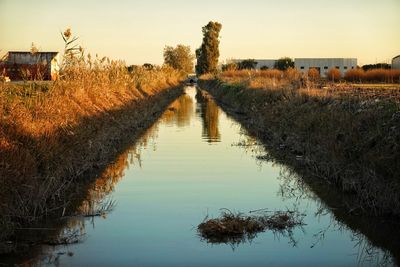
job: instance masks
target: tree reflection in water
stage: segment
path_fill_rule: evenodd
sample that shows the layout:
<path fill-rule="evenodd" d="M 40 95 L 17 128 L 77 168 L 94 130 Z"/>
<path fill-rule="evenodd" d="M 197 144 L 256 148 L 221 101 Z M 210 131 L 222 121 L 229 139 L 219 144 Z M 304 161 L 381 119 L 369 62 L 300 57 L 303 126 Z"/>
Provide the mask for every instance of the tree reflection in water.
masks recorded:
<path fill-rule="evenodd" d="M 215 102 L 207 93 L 201 90 L 197 89 L 196 95 L 196 99 L 198 104 L 198 111 L 202 119 L 203 128 L 202 132 L 202 136 L 207 142 L 211 143 L 216 142 L 220 142 L 221 136 L 218 128 L 219 120 L 219 108 Z"/>
<path fill-rule="evenodd" d="M 171 104 L 168 108 L 163 115 L 161 120 L 165 122 L 166 122 L 167 125 L 177 125 L 178 127 L 182 127 L 189 126 L 190 124 L 191 119 L 193 115 L 193 104 L 194 106 L 193 100 L 191 97 L 185 94 L 180 97 Z"/>

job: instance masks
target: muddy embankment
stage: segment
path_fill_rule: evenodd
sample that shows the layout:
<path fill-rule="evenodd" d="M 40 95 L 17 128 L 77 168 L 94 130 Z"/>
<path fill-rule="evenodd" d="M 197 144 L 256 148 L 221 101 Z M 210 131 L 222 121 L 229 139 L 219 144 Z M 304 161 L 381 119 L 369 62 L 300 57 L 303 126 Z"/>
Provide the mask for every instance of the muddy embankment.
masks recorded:
<path fill-rule="evenodd" d="M 0 254 L 18 252 L 41 241 L 36 240 L 32 243 L 27 240 L 21 243 L 18 239 L 22 236 L 20 229 L 48 225 L 47 221 L 74 213 L 74 210 L 85 197 L 89 186 L 104 170 L 108 164 L 114 161 L 116 157 L 130 146 L 155 122 L 170 103 L 183 93 L 183 87 L 178 85 L 158 91 L 143 98 L 133 100 L 121 105 L 116 109 L 101 112 L 95 116 L 83 116 L 77 124 L 72 127 L 61 127 L 50 136 L 44 135 L 37 137 L 28 134 L 18 133 L 18 143 L 0 151 L 1 167 L 1 183 L 0 196 L 1 200 L 0 237 Z M 16 155 L 29 155 L 21 167 L 21 160 L 15 160 Z M 6 129 L 15 136 L 18 129 Z"/>

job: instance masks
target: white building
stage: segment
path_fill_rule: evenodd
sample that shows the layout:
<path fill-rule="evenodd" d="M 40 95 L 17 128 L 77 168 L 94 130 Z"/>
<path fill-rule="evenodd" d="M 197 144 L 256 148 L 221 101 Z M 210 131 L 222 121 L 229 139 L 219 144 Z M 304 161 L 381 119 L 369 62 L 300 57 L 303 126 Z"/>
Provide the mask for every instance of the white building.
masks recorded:
<path fill-rule="evenodd" d="M 277 60 L 275 59 L 254 59 L 255 62 L 257 62 L 256 69 L 266 68 L 271 69 L 275 68 L 274 67 L 274 65 Z M 246 59 L 229 59 L 228 58 L 227 63 L 239 63 Z"/>
<path fill-rule="evenodd" d="M 392 64 L 391 68 L 394 69 L 400 69 L 400 55 L 397 56 L 392 59 Z"/>
<path fill-rule="evenodd" d="M 357 68 L 357 58 L 295 58 L 294 63 L 295 61 L 295 68 L 305 73 L 311 68 L 315 68 L 319 71 L 321 76 L 325 76 L 329 69 L 334 68 L 339 69 L 343 76 L 348 70 Z"/>

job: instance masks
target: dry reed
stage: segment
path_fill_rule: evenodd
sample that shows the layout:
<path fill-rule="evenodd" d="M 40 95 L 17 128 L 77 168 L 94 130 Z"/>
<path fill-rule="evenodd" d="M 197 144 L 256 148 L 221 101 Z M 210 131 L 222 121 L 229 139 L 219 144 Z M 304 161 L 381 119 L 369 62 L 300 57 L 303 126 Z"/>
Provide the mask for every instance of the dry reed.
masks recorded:
<path fill-rule="evenodd" d="M 114 155 L 126 137 L 142 130 L 156 113 L 161 111 L 178 92 L 170 89 L 179 87 L 183 75 L 169 67 L 157 67 L 151 70 L 139 67 L 130 73 L 123 62 L 96 57 L 84 56 L 82 49 L 72 50 L 66 45 L 66 51 L 60 79 L 54 82 L 36 81 L 13 83 L 0 82 L 0 237 L 0 241 L 13 234 L 13 230 L 16 225 L 29 223 L 64 207 L 68 201 L 68 191 L 75 178 L 94 167 L 104 164 L 110 154 Z M 68 41 L 71 36 L 67 38 L 68 32 L 63 37 Z"/>

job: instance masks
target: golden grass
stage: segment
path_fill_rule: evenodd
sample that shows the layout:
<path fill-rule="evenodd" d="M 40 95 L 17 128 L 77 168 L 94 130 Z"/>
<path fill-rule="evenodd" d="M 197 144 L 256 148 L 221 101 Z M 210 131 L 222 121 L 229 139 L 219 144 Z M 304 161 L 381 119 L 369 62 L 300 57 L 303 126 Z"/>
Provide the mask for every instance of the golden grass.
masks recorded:
<path fill-rule="evenodd" d="M 312 69 L 305 75 L 294 69 L 290 69 L 286 71 L 274 70 L 233 70 L 225 71 L 216 76 L 207 74 L 200 77 L 203 80 L 211 80 L 216 79 L 231 86 L 235 86 L 252 89 L 272 90 L 276 92 L 284 92 L 288 93 L 293 90 L 302 95 L 307 95 L 312 97 L 335 98 L 340 98 L 347 97 L 368 99 L 377 98 L 389 98 L 396 101 L 400 101 L 400 87 L 398 84 L 390 83 L 369 84 L 350 83 L 339 81 L 340 75 L 337 69 L 332 69 L 333 77 L 331 77 L 335 82 L 326 81 L 319 78 L 315 69 Z M 396 73 L 396 71 L 387 70 L 383 70 L 383 73 Z M 350 72 L 365 72 L 361 69 L 357 69 Z M 376 71 L 369 71 L 365 73 L 376 73 Z"/>
<path fill-rule="evenodd" d="M 168 67 L 159 67 L 149 70 L 138 67 L 130 74 L 122 62 L 97 58 L 93 60 L 88 56 L 65 66 L 58 81 L 52 82 L 33 81 L 14 83 L 0 83 L 0 237 L 0 241 L 11 234 L 15 224 L 32 222 L 44 215 L 49 214 L 68 203 L 67 192 L 74 182 L 74 178 L 87 171 L 97 164 L 101 165 L 118 150 L 124 140 L 121 136 L 133 135 L 146 126 L 156 112 L 161 111 L 173 95 L 167 96 L 172 88 L 176 88 L 183 78 L 181 73 Z"/>

